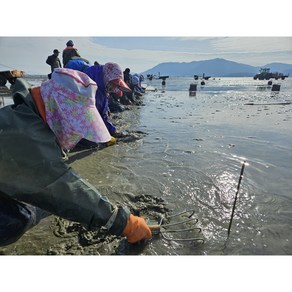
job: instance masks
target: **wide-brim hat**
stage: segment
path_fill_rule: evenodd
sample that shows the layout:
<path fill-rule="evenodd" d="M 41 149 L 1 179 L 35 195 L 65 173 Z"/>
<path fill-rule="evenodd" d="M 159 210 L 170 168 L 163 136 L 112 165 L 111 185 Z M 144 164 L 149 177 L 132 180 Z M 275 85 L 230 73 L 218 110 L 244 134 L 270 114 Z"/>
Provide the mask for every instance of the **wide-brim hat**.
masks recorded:
<path fill-rule="evenodd" d="M 41 95 L 45 106 L 47 123 L 56 136 L 61 147 L 65 149 L 71 149 L 83 138 L 96 143 L 104 143 L 110 141 L 111 137 L 95 105 L 95 96 L 97 89 L 96 83 L 86 74 L 76 70 L 65 68 L 56 68 L 52 74 L 51 79 L 41 84 Z"/>

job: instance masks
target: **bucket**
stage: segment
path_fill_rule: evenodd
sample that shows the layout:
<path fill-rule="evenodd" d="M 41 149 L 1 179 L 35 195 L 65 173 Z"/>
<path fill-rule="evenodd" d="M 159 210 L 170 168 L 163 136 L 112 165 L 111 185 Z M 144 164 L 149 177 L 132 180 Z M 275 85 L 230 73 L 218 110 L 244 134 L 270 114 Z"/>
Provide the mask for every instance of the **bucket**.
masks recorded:
<path fill-rule="evenodd" d="M 271 90 L 274 91 L 280 91 L 280 85 L 279 84 L 275 84 L 273 85 Z"/>

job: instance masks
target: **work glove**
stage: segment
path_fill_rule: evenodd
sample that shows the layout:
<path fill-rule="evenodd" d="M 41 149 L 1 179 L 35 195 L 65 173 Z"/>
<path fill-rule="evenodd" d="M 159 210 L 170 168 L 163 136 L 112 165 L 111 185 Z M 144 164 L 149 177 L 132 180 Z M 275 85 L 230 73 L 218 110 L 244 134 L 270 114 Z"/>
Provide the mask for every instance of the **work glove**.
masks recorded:
<path fill-rule="evenodd" d="M 152 237 L 152 233 L 150 229 L 146 223 L 144 218 L 143 218 L 130 214 L 127 224 L 123 232 L 123 235 L 126 236 L 129 243 L 134 243 L 139 241 L 143 239 L 151 239 Z"/>
<path fill-rule="evenodd" d="M 110 142 L 109 140 L 106 144 L 107 146 L 111 146 L 115 144 L 116 144 L 117 141 L 116 138 L 112 136 Z"/>

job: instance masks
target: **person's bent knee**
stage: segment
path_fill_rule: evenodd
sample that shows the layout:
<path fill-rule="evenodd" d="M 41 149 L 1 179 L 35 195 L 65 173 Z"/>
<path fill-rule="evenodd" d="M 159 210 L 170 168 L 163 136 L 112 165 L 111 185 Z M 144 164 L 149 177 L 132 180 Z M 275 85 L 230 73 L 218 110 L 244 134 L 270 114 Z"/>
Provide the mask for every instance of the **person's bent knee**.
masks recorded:
<path fill-rule="evenodd" d="M 5 246 L 11 244 L 15 242 L 32 226 L 35 221 L 35 214 L 30 210 L 23 204 L 22 204 L 10 199 L 1 199 L 0 204 L 0 246 Z"/>

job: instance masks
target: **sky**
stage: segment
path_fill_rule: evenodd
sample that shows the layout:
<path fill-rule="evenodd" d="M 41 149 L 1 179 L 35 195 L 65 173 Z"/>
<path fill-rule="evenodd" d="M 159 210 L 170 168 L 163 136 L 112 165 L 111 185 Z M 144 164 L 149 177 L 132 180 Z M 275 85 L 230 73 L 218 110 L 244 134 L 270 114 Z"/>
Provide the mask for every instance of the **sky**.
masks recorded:
<path fill-rule="evenodd" d="M 72 39 L 81 56 L 89 60 L 92 65 L 94 61 L 98 61 L 101 65 L 107 62 L 114 62 L 119 64 L 123 70 L 128 67 L 134 72 L 140 73 L 149 69 L 160 63 L 167 62 L 187 62 L 220 58 L 255 66 L 262 66 L 269 63 L 276 62 L 287 63 L 292 64 L 292 37 L 133 37 L 84 37 L 76 37 L 72 36 L 64 37 L 53 36 L 41 37 L 11 37 L 0 37 L 0 70 L 2 71 L 14 68 L 22 70 L 29 74 L 40 74 L 44 75 L 50 73 L 50 66 L 45 63 L 47 57 L 53 53 L 53 49 L 57 49 L 61 52 L 59 56 L 62 62 L 62 51 L 65 47 L 66 42 L 70 39 Z"/>
<path fill-rule="evenodd" d="M 167 62 L 187 62 L 220 58 L 255 66 L 261 66 L 273 62 L 287 63 L 292 64 L 292 37 L 133 37 L 113 37 L 77 37 L 71 36 L 65 37 L 51 36 L 41 37 L 37 36 L 33 37 L 11 37 L 0 37 L 0 70 L 2 71 L 14 68 L 25 71 L 28 74 L 40 74 L 44 75 L 50 73 L 50 66 L 45 63 L 48 56 L 52 54 L 54 49 L 58 49 L 61 53 L 59 55 L 61 62 L 62 60 L 62 51 L 65 47 L 66 42 L 70 39 L 72 39 L 81 56 L 89 60 L 92 65 L 94 61 L 98 61 L 101 65 L 107 62 L 114 62 L 119 64 L 123 70 L 128 67 L 134 72 L 140 73 L 149 69 L 160 63 Z"/>
<path fill-rule="evenodd" d="M 109 62 L 116 62 L 124 69 L 128 66 L 132 72 L 140 73 L 164 62 L 189 62 L 219 58 L 255 66 L 262 66 L 268 63 L 276 62 L 292 64 L 292 34 L 289 30 L 290 24 L 289 8 L 286 0 L 281 1 L 280 9 L 276 9 L 274 5 L 255 4 L 254 1 L 246 0 L 243 5 L 239 6 L 240 2 L 223 0 L 219 2 L 211 0 L 202 4 L 192 4 L 188 1 L 182 0 L 175 2 L 154 1 L 150 0 L 143 2 L 131 1 L 111 1 L 95 7 L 91 4 L 85 5 L 87 0 L 82 1 L 82 10 L 75 9 L 74 13 L 67 12 L 68 6 L 54 0 L 50 2 L 51 12 L 46 8 L 38 13 L 36 12 L 30 17 L 21 10 L 31 6 L 37 8 L 33 1 L 29 0 L 15 4 L 19 9 L 15 10 L 12 23 L 10 13 L 5 14 L 1 19 L 3 29 L 0 32 L 0 70 L 18 69 L 24 71 L 28 74 L 50 74 L 50 67 L 45 62 L 48 56 L 52 54 L 54 49 L 59 49 L 61 61 L 62 51 L 65 47 L 66 42 L 71 39 L 82 56 L 89 60 L 92 65 L 95 60 L 102 64 Z M 11 4 L 6 8 L 11 10 Z"/>

